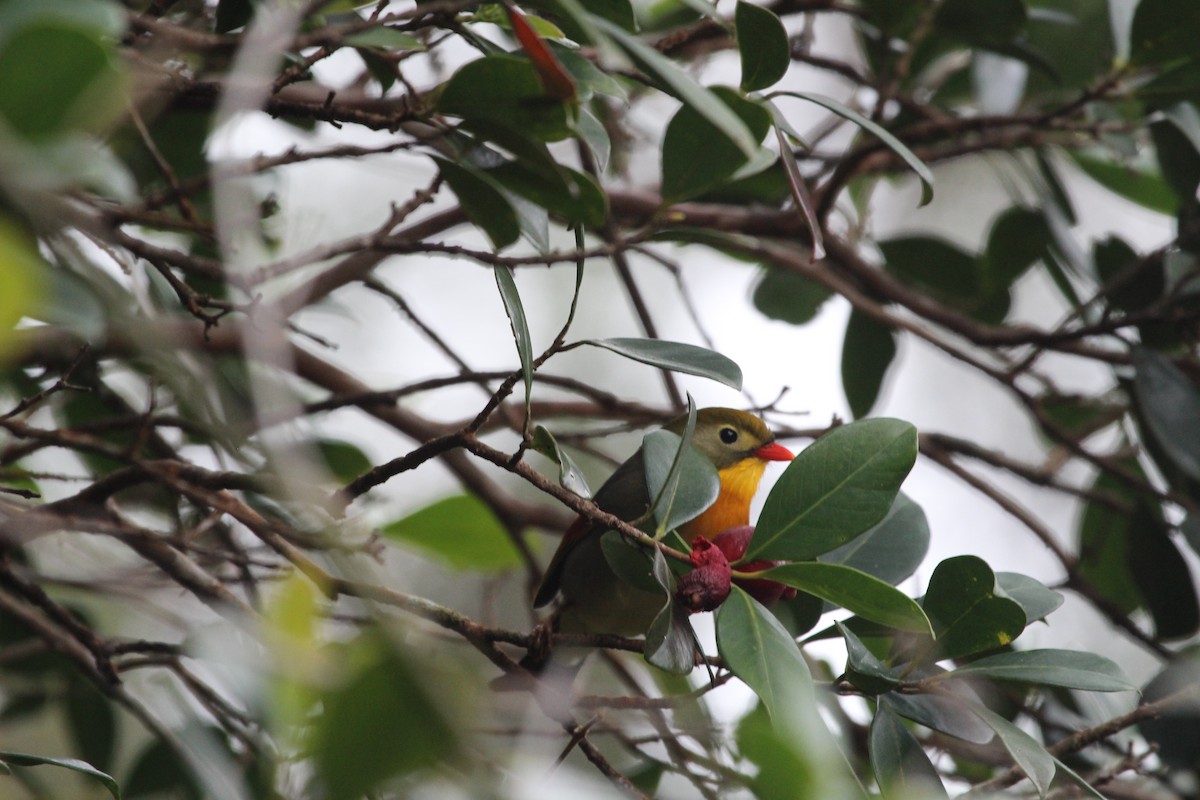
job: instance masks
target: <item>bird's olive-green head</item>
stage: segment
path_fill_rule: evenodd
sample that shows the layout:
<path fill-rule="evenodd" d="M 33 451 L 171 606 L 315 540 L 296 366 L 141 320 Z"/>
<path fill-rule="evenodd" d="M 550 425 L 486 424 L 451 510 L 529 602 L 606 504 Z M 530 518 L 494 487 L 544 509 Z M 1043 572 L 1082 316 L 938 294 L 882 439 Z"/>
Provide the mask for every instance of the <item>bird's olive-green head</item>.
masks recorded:
<path fill-rule="evenodd" d="M 756 454 L 759 449 L 773 442 L 774 436 L 765 423 L 752 413 L 728 408 L 713 407 L 698 409 L 692 444 L 699 452 L 709 458 L 720 471 Z M 686 428 L 688 416 L 684 415 L 663 426 L 667 430 L 682 436 Z"/>

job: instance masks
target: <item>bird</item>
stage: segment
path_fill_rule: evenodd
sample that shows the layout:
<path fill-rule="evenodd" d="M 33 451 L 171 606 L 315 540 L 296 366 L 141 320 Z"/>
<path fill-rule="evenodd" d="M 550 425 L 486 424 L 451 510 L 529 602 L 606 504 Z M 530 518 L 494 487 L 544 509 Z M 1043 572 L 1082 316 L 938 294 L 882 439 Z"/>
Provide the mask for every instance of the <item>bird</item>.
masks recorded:
<path fill-rule="evenodd" d="M 554 630 L 566 633 L 602 633 L 629 636 L 643 635 L 664 604 L 663 594 L 646 591 L 621 580 L 610 567 L 601 548 L 601 537 L 609 528 L 581 516 L 565 531 L 534 598 L 534 607 L 544 607 L 561 595 L 561 602 L 553 619 Z M 725 530 L 749 524 L 750 506 L 769 461 L 791 461 L 793 453 L 778 443 L 766 423 L 753 413 L 730 408 L 712 407 L 697 410 L 691 446 L 715 465 L 721 486 L 716 500 L 702 513 L 677 529 L 689 545 L 699 536 L 711 540 Z M 650 504 L 641 449 L 618 467 L 592 498 L 599 508 L 628 522 L 645 517 Z M 689 418 L 685 414 L 665 425 L 663 429 L 683 436 Z"/>

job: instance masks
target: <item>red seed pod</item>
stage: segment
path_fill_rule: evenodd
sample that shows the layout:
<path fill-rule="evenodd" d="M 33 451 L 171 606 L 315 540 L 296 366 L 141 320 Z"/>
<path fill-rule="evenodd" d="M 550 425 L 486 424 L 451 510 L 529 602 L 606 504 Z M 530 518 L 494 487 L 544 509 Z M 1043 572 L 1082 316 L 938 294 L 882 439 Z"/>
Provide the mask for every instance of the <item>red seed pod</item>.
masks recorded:
<path fill-rule="evenodd" d="M 675 598 L 690 614 L 713 610 L 720 606 L 731 592 L 731 573 L 727 563 L 723 569 L 716 565 L 698 567 L 680 579 L 676 589 Z"/>
<path fill-rule="evenodd" d="M 793 599 L 796 595 L 796 589 L 774 581 L 759 579 L 739 579 L 734 582 L 763 605 L 770 605 L 781 599 Z M 724 554 L 729 562 L 734 563 L 744 555 L 748 548 L 754 532 L 753 526 L 746 525 L 727 529 L 714 538 L 714 543 Z M 784 562 L 757 560 L 737 566 L 740 572 L 754 572 L 767 569 Z"/>

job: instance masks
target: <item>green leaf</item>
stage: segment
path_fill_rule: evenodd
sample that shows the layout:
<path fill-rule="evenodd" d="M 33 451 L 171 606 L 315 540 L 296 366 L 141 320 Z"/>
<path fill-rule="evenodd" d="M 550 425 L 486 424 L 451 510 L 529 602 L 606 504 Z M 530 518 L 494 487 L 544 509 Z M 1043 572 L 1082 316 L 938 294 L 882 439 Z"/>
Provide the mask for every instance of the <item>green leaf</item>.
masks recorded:
<path fill-rule="evenodd" d="M 994 737 L 993 731 L 972 712 L 970 703 L 978 703 L 978 697 L 964 684 L 946 683 L 939 687 L 939 694 L 905 694 L 893 692 L 881 696 L 880 701 L 902 716 L 953 737 L 977 744 L 986 744 Z"/>
<path fill-rule="evenodd" d="M 963 301 L 976 299 L 984 293 L 978 262 L 975 256 L 942 239 L 928 236 L 907 236 L 878 242 L 887 269 L 908 284 L 928 290 L 938 298 L 949 301 Z"/>
<path fill-rule="evenodd" d="M 873 121 L 833 99 L 819 94 L 804 92 L 779 92 L 778 95 L 790 96 L 805 100 L 821 106 L 867 130 L 883 141 L 885 145 L 903 159 L 917 175 L 922 185 L 922 195 L 921 206 L 928 204 L 933 198 L 933 175 L 927 166 L 905 145 L 891 133 Z"/>
<path fill-rule="evenodd" d="M 543 141 L 557 141 L 569 137 L 572 133 L 567 103 L 547 97 L 534 67 L 528 59 L 505 54 L 496 54 L 473 60 L 461 67 L 444 86 L 437 102 L 438 111 L 465 119 L 468 124 L 478 123 L 502 125 Z"/>
<path fill-rule="evenodd" d="M 521 227 L 512 205 L 494 181 L 480 172 L 446 160 L 434 158 L 443 177 L 454 192 L 468 217 L 487 234 L 496 248 L 501 249 L 515 242 L 521 234 Z"/>
<path fill-rule="evenodd" d="M 368 457 L 356 446 L 347 442 L 333 439 L 317 439 L 316 446 L 330 472 L 340 481 L 348 483 L 372 469 L 373 465 Z"/>
<path fill-rule="evenodd" d="M 868 748 L 872 769 L 885 800 L 893 798 L 921 798 L 928 800 L 948 797 L 939 775 L 920 744 L 896 714 L 886 705 L 879 705 L 869 729 Z"/>
<path fill-rule="evenodd" d="M 385 26 L 377 26 L 347 36 L 344 40 L 345 44 L 356 47 L 378 48 L 391 51 L 417 51 L 426 49 L 425 45 L 412 34 Z"/>
<path fill-rule="evenodd" d="M 1170 0 L 1140 0 L 1133 18 L 1130 41 L 1130 63 L 1136 66 L 1160 65 L 1175 61 L 1194 60 L 1196 55 L 1194 32 L 1200 29 L 1200 5 L 1188 2 L 1181 3 Z"/>
<path fill-rule="evenodd" d="M 203 794 L 195 779 L 175 749 L 161 739 L 154 739 L 138 756 L 130 768 L 124 781 L 124 793 L 126 800 L 133 800 L 137 798 L 180 797 L 190 800 L 202 800 Z"/>
<path fill-rule="evenodd" d="M 1048 588 L 1035 579 L 1018 573 L 1006 572 L 995 572 L 997 593 L 1012 600 L 1022 607 L 1028 622 L 1042 620 L 1064 603 L 1063 594 Z"/>
<path fill-rule="evenodd" d="M 112 122 L 123 107 L 121 96 L 125 82 L 125 74 L 105 32 L 78 19 L 64 18 L 58 14 L 25 13 L 4 21 L 12 26 L 0 40 L 0 73 L 6 77 L 0 84 L 0 116 L 12 131 L 31 140 L 44 140 L 55 134 L 78 128 L 94 129 Z M 54 53 L 54 59 L 44 58 L 46 53 Z"/>
<path fill-rule="evenodd" d="M 1026 23 L 1027 12 L 1023 0 L 947 0 L 938 10 L 935 20 L 937 28 L 976 46 L 993 47 L 1009 43 L 1020 34 Z"/>
<path fill-rule="evenodd" d="M 455 569 L 498 571 L 520 564 L 520 556 L 504 528 L 487 506 L 473 495 L 455 495 L 436 502 L 412 514 L 382 528 L 383 535 L 390 539 L 412 545 L 435 556 Z"/>
<path fill-rule="evenodd" d="M 847 651 L 847 679 L 858 689 L 868 694 L 877 695 L 891 690 L 899 684 L 900 679 L 897 671 L 886 668 L 852 631 L 840 622 L 835 622 L 835 627 L 844 639 Z"/>
<path fill-rule="evenodd" d="M 1173 695 L 1177 697 L 1160 716 L 1146 719 L 1139 723 L 1139 730 L 1146 740 L 1157 747 L 1157 754 L 1169 767 L 1192 771 L 1200 760 L 1200 706 L 1200 662 L 1193 651 L 1179 655 L 1164 666 L 1160 672 L 1145 685 L 1143 692 L 1143 702 L 1152 703 Z"/>
<path fill-rule="evenodd" d="M 94 778 L 104 785 L 114 800 L 121 800 L 122 796 L 121 790 L 113 777 L 97 769 L 90 764 L 81 760 L 68 758 L 57 758 L 23 753 L 12 751 L 0 751 L 0 763 L 26 767 L 30 767 L 46 765 L 55 766 L 84 774 Z"/>
<path fill-rule="evenodd" d="M 70 687 L 65 708 L 75 752 L 79 753 L 84 761 L 103 771 L 111 771 L 115 748 L 118 742 L 116 720 L 111 702 L 92 685 L 76 680 Z"/>
<path fill-rule="evenodd" d="M 989 232 L 985 253 L 985 268 L 983 276 L 986 291 L 992 293 L 1007 289 L 1032 266 L 1043 258 L 1052 241 L 1052 235 L 1042 213 L 1018 206 L 1007 209 L 993 223 Z"/>
<path fill-rule="evenodd" d="M 695 107 L 685 104 L 679 109 L 668 123 L 663 137 L 661 191 L 665 202 L 676 202 L 700 195 L 730 180 L 751 159 L 738 145 L 729 139 L 705 116 Z M 770 127 L 771 113 L 758 102 L 748 99 L 725 87 L 715 87 L 709 91 L 744 123 L 757 145 L 766 135 Z M 755 155 L 762 151 L 756 148 Z"/>
<path fill-rule="evenodd" d="M 1027 619 L 1020 605 L 995 593 L 996 578 L 987 563 L 975 556 L 959 556 L 942 561 L 932 574 L 923 605 L 937 635 L 937 650 L 939 658 L 955 658 L 997 648 L 1011 643 L 1023 630 Z"/>
<path fill-rule="evenodd" d="M 778 16 L 769 9 L 739 0 L 735 10 L 735 31 L 741 63 L 741 87 L 743 91 L 758 91 L 772 86 L 784 76 L 790 64 L 790 47 L 786 30 Z"/>
<path fill-rule="evenodd" d="M 666 593 L 666 603 L 656 616 L 647 632 L 644 655 L 647 662 L 670 673 L 683 675 L 691 672 L 695 665 L 695 635 L 691 627 L 687 611 L 674 601 L 675 578 L 661 551 L 656 548 L 652 555 L 654 576 Z"/>
<path fill-rule="evenodd" d="M 4 265 L 0 272 L 0 363 L 4 363 L 4 357 L 15 325 L 24 315 L 36 313 L 38 302 L 38 277 L 49 273 L 56 274 L 61 270 L 49 270 L 37 254 L 35 240 L 3 218 L 0 218 L 0 264 Z M 91 310 L 86 302 L 80 308 L 81 315 Z"/>
<path fill-rule="evenodd" d="M 1170 216 L 1175 215 L 1180 201 L 1161 175 L 1147 171 L 1138 171 L 1131 167 L 1120 165 L 1075 151 L 1067 151 L 1076 164 L 1093 180 L 1116 194 L 1153 211 Z"/>
<path fill-rule="evenodd" d="M 794 271 L 766 266 L 762 271 L 760 278 L 753 291 L 752 300 L 756 308 L 766 317 L 798 325 L 802 325 L 812 320 L 825 302 L 832 296 L 832 290 Z"/>
<path fill-rule="evenodd" d="M 838 547 L 879 522 L 888 513 L 903 480 L 917 459 L 917 434 L 914 426 L 899 420 L 880 418 L 860 421 L 834 429 L 804 450 L 789 464 L 765 502 L 746 559 L 773 559 L 800 560 L 815 557 Z"/>
<path fill-rule="evenodd" d="M 607 20 L 597 19 L 593 22 L 662 90 L 676 97 L 703 117 L 748 158 L 754 157 L 759 148 L 750 131 L 738 116 L 712 92 L 702 87 L 692 78 L 668 59 L 640 40 Z"/>
<path fill-rule="evenodd" d="M 1114 662 L 1095 653 L 1056 649 L 1040 649 L 1036 650 L 1004 652 L 976 660 L 949 673 L 953 677 L 978 677 L 1102 692 L 1131 691 L 1137 689 Z"/>
<path fill-rule="evenodd" d="M 258 0 L 219 0 L 217 5 L 215 21 L 215 32 L 220 33 L 226 33 L 242 27 L 249 23 L 258 4 Z"/>
<path fill-rule="evenodd" d="M 917 602 L 885 582 L 858 570 L 841 565 L 817 562 L 798 562 L 773 567 L 755 576 L 780 582 L 821 598 L 871 621 L 901 630 L 932 634 L 930 622 Z"/>
<path fill-rule="evenodd" d="M 550 431 L 538 424 L 534 429 L 530 445 L 532 449 L 547 457 L 559 466 L 559 483 L 565 488 L 585 498 L 590 498 L 592 493 L 584 475 L 572 457 L 559 444 Z"/>
<path fill-rule="evenodd" d="M 715 466 L 689 444 L 683 447 L 681 437 L 664 429 L 648 433 L 643 440 L 642 454 L 645 467 L 648 496 L 655 499 L 653 509 L 660 533 L 673 529 L 695 518 L 713 504 L 720 492 L 720 483 Z"/>
<path fill-rule="evenodd" d="M 532 388 L 533 368 L 532 344 L 525 312 L 511 269 L 507 266 L 496 264 L 493 270 L 496 283 L 504 304 L 517 350 L 525 392 L 525 405 L 528 410 Z"/>
<path fill-rule="evenodd" d="M 1129 613 L 1141 606 L 1144 602 L 1130 570 L 1131 532 L 1131 514 L 1120 512 L 1099 501 L 1089 501 L 1084 510 L 1080 522 L 1078 537 L 1079 569 L 1081 576 L 1124 613 Z M 1101 472 L 1090 487 L 1093 492 L 1118 498 L 1134 504 L 1135 498 L 1123 483 L 1109 473 Z M 1121 462 L 1127 469 L 1131 462 Z"/>
<path fill-rule="evenodd" d="M 430 692 L 430 682 L 391 646 L 376 635 L 365 635 L 343 649 L 339 659 L 348 674 L 344 681 L 323 694 L 323 712 L 314 722 L 311 743 L 313 762 L 330 800 L 356 800 L 390 778 L 432 766 L 455 751 L 458 738 Z"/>
<path fill-rule="evenodd" d="M 1191 636 L 1200 628 L 1200 605 L 1189 566 L 1172 539 L 1158 509 L 1143 503 L 1139 504 L 1129 523 L 1130 536 L 1128 557 L 1130 573 L 1154 621 L 1156 638 L 1173 639 Z"/>
<path fill-rule="evenodd" d="M 1013 759 L 1034 785 L 1041 797 L 1045 797 L 1055 774 L 1055 760 L 1036 740 L 1012 723 L 981 705 L 973 707 L 974 713 L 997 734 Z"/>
<path fill-rule="evenodd" d="M 929 549 L 930 536 L 927 518 L 922 508 L 901 492 L 897 496 L 886 516 L 875 526 L 843 545 L 818 557 L 821 563 L 840 564 L 860 570 L 894 586 L 912 575 L 923 560 Z"/>
<path fill-rule="evenodd" d="M 636 361 L 660 368 L 712 379 L 740 391 L 742 382 L 742 373 L 737 364 L 720 353 L 690 344 L 656 339 L 634 338 L 585 339 L 577 344 L 604 348 Z"/>
<path fill-rule="evenodd" d="M 1149 430 L 1174 464 L 1194 480 L 1200 480 L 1200 393 L 1187 375 L 1164 356 L 1148 348 L 1138 347 L 1133 349 L 1132 358 L 1135 369 L 1134 390 L 1140 412 Z"/>
<path fill-rule="evenodd" d="M 844 334 L 841 359 L 841 372 L 843 387 L 851 412 L 855 418 L 864 418 L 876 403 L 886 374 L 896 354 L 895 334 L 890 328 L 854 308 L 850 314 Z"/>
<path fill-rule="evenodd" d="M 798 646 L 778 621 L 764 608 L 744 591 L 735 585 L 729 597 L 716 613 L 716 634 L 718 650 L 727 667 L 753 690 L 766 708 L 777 730 L 801 742 L 808 742 L 815 745 L 814 753 L 828 749 L 828 734 L 818 712 L 811 674 Z"/>
<path fill-rule="evenodd" d="M 654 594 L 663 593 L 663 586 L 654 576 L 652 558 L 646 547 L 626 539 L 624 535 L 616 531 L 608 531 L 601 535 L 600 543 L 603 556 L 615 575 L 623 582 L 637 589 Z"/>
<path fill-rule="evenodd" d="M 1104 239 L 1096 241 L 1093 247 L 1093 259 L 1099 280 L 1108 287 L 1105 292 L 1114 307 L 1127 311 L 1138 311 L 1161 297 L 1166 288 L 1166 280 L 1162 259 L 1156 259 L 1139 269 L 1135 275 L 1127 271 L 1138 263 L 1138 254 L 1120 237 L 1112 235 Z"/>
<path fill-rule="evenodd" d="M 564 218 L 569 224 L 596 227 L 603 225 L 608 215 L 607 197 L 591 177 L 569 168 L 559 166 L 550 175 L 525 161 L 508 161 L 483 172 L 505 188 L 535 203 L 557 216 Z"/>

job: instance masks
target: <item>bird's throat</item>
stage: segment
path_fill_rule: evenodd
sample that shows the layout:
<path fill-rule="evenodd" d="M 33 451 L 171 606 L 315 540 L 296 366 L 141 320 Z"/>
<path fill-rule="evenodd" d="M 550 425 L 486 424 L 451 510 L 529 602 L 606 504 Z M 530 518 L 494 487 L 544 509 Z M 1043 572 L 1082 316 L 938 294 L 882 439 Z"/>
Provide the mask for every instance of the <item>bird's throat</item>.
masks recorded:
<path fill-rule="evenodd" d="M 748 524 L 751 503 L 767 464 L 761 459 L 750 457 L 718 472 L 721 488 L 717 500 L 701 515 L 681 527 L 680 531 L 689 543 L 698 536 L 710 539 L 729 528 Z"/>

